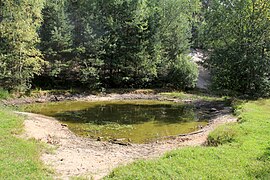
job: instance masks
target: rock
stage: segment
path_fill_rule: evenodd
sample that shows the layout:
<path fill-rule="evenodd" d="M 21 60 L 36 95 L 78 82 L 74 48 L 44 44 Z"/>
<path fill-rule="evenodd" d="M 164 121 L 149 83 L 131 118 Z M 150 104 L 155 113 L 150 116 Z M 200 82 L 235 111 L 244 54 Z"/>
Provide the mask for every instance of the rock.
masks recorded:
<path fill-rule="evenodd" d="M 192 100 L 188 99 L 187 99 L 182 102 L 188 103 L 192 103 Z"/>
<path fill-rule="evenodd" d="M 231 107 L 224 107 L 225 112 L 226 111 L 230 111 L 228 112 L 233 111 L 233 108 Z"/>
<path fill-rule="evenodd" d="M 216 112 L 219 111 L 215 108 L 212 108 L 208 111 L 212 112 Z"/>
<path fill-rule="evenodd" d="M 202 125 L 198 125 L 199 130 L 200 129 L 203 129 L 203 126 Z"/>
<path fill-rule="evenodd" d="M 47 102 L 45 101 L 47 100 L 43 99 L 40 98 L 36 100 L 36 103 L 42 103 Z"/>
<path fill-rule="evenodd" d="M 56 101 L 60 101 L 58 97 L 56 96 L 54 96 L 54 100 Z"/>

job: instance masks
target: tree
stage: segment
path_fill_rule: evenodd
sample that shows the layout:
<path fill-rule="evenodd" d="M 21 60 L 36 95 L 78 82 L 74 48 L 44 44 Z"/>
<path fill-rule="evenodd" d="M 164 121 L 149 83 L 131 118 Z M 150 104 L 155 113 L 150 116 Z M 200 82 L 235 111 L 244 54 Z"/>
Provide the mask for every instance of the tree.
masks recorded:
<path fill-rule="evenodd" d="M 226 89 L 250 95 L 262 96 L 269 95 L 270 83 L 269 75 L 270 65 L 270 60 L 269 53 L 270 43 L 269 39 L 270 35 L 270 2 L 267 0 L 233 0 L 227 1 L 213 0 L 208 3 L 208 7 L 206 8 L 205 17 L 204 35 L 207 48 L 210 49 L 209 65 L 213 76 L 213 82 L 214 88 L 219 90 Z"/>
<path fill-rule="evenodd" d="M 149 41 L 151 38 L 148 21 L 150 12 L 147 0 L 112 0 L 110 1 L 98 1 L 97 5 L 99 14 L 98 18 L 99 20 L 99 31 L 103 32 L 102 37 L 104 54 L 100 56 L 104 63 L 102 70 L 102 81 L 106 84 L 112 87 L 127 86 L 132 87 L 141 86 L 145 83 L 149 82 L 154 75 L 155 77 L 155 61 L 150 57 L 148 49 Z"/>
<path fill-rule="evenodd" d="M 159 0 L 160 23 L 160 27 L 158 33 L 160 40 L 161 50 L 160 48 L 161 53 L 162 61 L 160 62 L 158 71 L 159 73 L 159 78 L 167 83 L 172 85 L 178 88 L 190 88 L 194 87 L 198 76 L 198 71 L 196 65 L 189 60 L 191 59 L 187 57 L 190 49 L 192 33 L 192 26 L 195 20 L 193 15 L 198 12 L 200 8 L 200 3 L 196 0 L 192 1 L 186 0 Z"/>
<path fill-rule="evenodd" d="M 35 80 L 36 85 L 42 84 L 48 86 L 54 87 L 55 86 L 65 86 L 64 82 L 67 81 L 72 82 L 74 78 L 74 74 L 71 67 L 73 56 L 72 57 L 73 45 L 73 39 L 72 32 L 74 27 L 73 27 L 69 18 L 70 13 L 67 12 L 68 6 L 68 1 L 64 0 L 48 0 L 45 4 L 44 8 L 42 9 L 43 21 L 40 31 L 41 42 L 40 45 L 40 49 L 47 63 L 47 64 L 44 68 L 44 73 Z"/>
<path fill-rule="evenodd" d="M 41 76 L 37 77 L 35 82 L 37 86 L 42 86 L 41 83 L 44 85 L 44 81 L 48 83 L 44 86 L 49 86 L 52 88 L 69 88 L 75 86 L 81 86 L 94 88 L 100 86 L 99 75 L 99 70 L 102 63 L 98 56 L 101 52 L 100 47 L 100 38 L 94 31 L 94 27 L 96 27 L 94 18 L 96 17 L 95 12 L 95 0 L 80 0 L 76 1 L 58 0 L 59 1 L 48 0 L 42 12 L 44 19 L 40 33 L 42 41 L 41 42 L 41 49 L 46 61 L 49 62 L 45 72 Z"/>
<path fill-rule="evenodd" d="M 73 55 L 74 59 L 73 60 L 76 64 L 78 71 L 77 77 L 80 82 L 86 87 L 91 88 L 100 88 L 101 86 L 100 74 L 102 65 L 104 64 L 102 59 L 100 57 L 104 52 L 102 48 L 103 44 L 102 38 L 103 34 L 103 30 L 99 21 L 99 13 L 97 5 L 98 1 L 94 0 L 86 0 L 84 1 L 75 1 L 70 3 L 69 10 L 73 14 L 70 18 L 73 25 L 74 26 L 73 33 L 74 42 L 73 47 L 74 48 Z"/>
<path fill-rule="evenodd" d="M 17 91 L 21 91 L 29 88 L 31 80 L 35 74 L 39 74 L 41 71 L 41 67 L 44 62 L 42 59 L 42 56 L 40 52 L 37 48 L 39 41 L 38 33 L 37 32 L 40 26 L 42 18 L 41 14 L 41 10 L 43 6 L 43 0 L 38 0 L 34 1 L 30 0 L 23 0 L 19 1 L 11 0 L 5 0 L 0 2 L 0 48 L 0 85 L 7 89 L 12 89 Z"/>

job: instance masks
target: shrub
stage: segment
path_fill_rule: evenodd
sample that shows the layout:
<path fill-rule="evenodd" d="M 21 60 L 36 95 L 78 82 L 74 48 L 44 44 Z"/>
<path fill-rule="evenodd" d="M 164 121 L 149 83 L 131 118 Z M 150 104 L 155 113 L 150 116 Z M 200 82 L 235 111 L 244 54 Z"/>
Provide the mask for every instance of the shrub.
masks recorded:
<path fill-rule="evenodd" d="M 168 80 L 174 87 L 182 89 L 190 88 L 194 88 L 195 87 L 198 76 L 198 68 L 196 64 L 190 61 L 190 58 L 186 57 L 179 56 L 178 59 L 177 63 L 174 64 L 169 73 L 167 79 L 168 77 Z"/>
<path fill-rule="evenodd" d="M 215 146 L 222 145 L 228 143 L 230 143 L 236 141 L 236 139 L 239 133 L 239 129 L 233 124 L 226 124 L 228 125 L 224 125 L 217 128 L 212 132 L 209 135 L 207 141 L 207 145 L 211 146 Z"/>
<path fill-rule="evenodd" d="M 8 91 L 2 88 L 0 88 L 0 99 L 7 99 L 10 95 Z"/>

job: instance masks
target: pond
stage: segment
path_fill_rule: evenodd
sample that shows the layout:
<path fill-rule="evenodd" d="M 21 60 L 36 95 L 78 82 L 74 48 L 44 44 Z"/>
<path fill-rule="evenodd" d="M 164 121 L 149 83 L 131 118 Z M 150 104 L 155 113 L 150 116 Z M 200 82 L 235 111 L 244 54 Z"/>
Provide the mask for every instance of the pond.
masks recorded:
<path fill-rule="evenodd" d="M 71 101 L 52 103 L 36 104 L 28 105 L 23 107 L 24 111 L 36 113 L 54 117 L 63 123 L 67 124 L 69 129 L 78 135 L 86 137 L 95 138 L 101 137 L 105 140 L 116 139 L 120 139 L 134 143 L 146 143 L 154 141 L 163 137 L 192 132 L 197 130 L 207 124 L 206 120 L 199 117 L 195 111 L 193 106 L 180 103 L 166 102 L 147 100 L 133 101 L 109 101 L 95 102 Z"/>

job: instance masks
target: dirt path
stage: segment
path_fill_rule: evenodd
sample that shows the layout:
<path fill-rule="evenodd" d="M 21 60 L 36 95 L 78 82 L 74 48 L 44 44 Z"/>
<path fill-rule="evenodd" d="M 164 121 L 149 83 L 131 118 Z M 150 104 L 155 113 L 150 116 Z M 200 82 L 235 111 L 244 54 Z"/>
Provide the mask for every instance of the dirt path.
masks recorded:
<path fill-rule="evenodd" d="M 93 177 L 95 179 L 100 179 L 105 176 L 114 168 L 120 165 L 124 165 L 138 159 L 154 158 L 160 156 L 166 152 L 184 146 L 194 146 L 201 145 L 205 142 L 210 131 L 219 125 L 230 122 L 235 122 L 236 118 L 230 115 L 224 115 L 217 117 L 211 121 L 211 124 L 202 129 L 201 133 L 184 136 L 179 136 L 149 144 L 134 144 L 126 146 L 93 140 L 76 136 L 64 125 L 53 118 L 31 113 L 17 112 L 18 114 L 26 116 L 25 125 L 25 137 L 30 138 L 34 138 L 49 144 L 56 148 L 55 153 L 47 153 L 42 155 L 42 159 L 44 163 L 54 168 L 57 174 L 56 178 L 67 179 L 73 176 Z"/>

